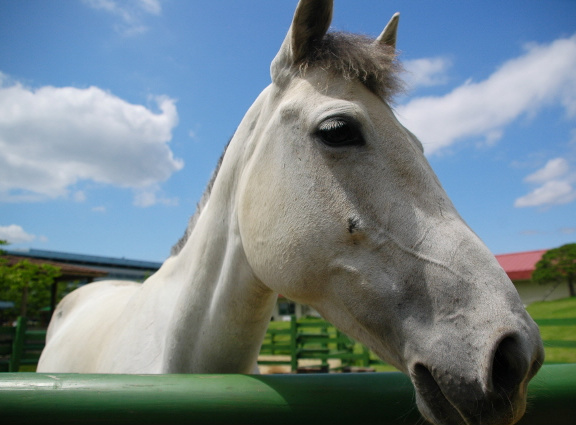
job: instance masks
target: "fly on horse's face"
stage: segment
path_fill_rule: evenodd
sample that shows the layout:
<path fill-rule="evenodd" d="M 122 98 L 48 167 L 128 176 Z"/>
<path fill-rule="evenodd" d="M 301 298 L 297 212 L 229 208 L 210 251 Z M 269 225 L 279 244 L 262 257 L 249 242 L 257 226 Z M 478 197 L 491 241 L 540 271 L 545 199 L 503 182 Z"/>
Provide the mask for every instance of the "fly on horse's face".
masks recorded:
<path fill-rule="evenodd" d="M 398 122 L 388 103 L 399 87 L 395 49 L 398 14 L 375 41 L 349 34 L 326 33 L 331 21 L 332 0 L 300 0 L 290 30 L 271 66 L 272 84 L 261 93 L 240 124 L 187 232 L 163 266 L 142 285 L 111 281 L 88 285 L 64 298 L 51 322 L 47 345 L 37 370 L 47 372 L 146 373 L 249 373 L 253 370 L 278 292 L 317 309 L 327 320 L 409 375 L 416 389 L 417 404 L 424 417 L 437 424 L 513 424 L 525 413 L 527 384 L 544 360 L 539 331 L 525 310 L 514 287 L 487 248 L 461 219 L 425 159 L 420 141 Z"/>

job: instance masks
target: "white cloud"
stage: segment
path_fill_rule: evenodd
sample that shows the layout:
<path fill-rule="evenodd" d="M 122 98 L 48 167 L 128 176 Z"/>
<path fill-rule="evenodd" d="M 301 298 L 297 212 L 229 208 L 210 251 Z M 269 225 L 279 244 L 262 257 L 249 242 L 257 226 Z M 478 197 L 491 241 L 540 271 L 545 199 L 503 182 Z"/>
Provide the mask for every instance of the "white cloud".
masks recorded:
<path fill-rule="evenodd" d="M 568 172 L 569 168 L 568 162 L 563 158 L 554 158 L 556 159 L 549 160 L 545 166 L 539 170 L 531 174 L 524 179 L 528 182 L 539 183 L 546 182 L 566 174 Z"/>
<path fill-rule="evenodd" d="M 142 9 L 147 12 L 154 15 L 159 15 L 161 12 L 161 5 L 160 0 L 137 0 L 137 2 Z"/>
<path fill-rule="evenodd" d="M 30 242 L 37 237 L 24 231 L 22 227 L 18 225 L 13 224 L 6 226 L 0 226 L 0 240 L 4 240 L 12 244 L 18 244 L 23 243 Z"/>
<path fill-rule="evenodd" d="M 172 137 L 172 130 L 179 120 L 174 100 L 166 97 L 154 98 L 160 112 L 154 112 L 144 106 L 132 104 L 97 87 L 80 88 L 47 86 L 33 90 L 16 83 L 9 86 L 0 86 L 0 201 L 14 202 L 23 201 L 35 201 L 65 197 L 70 197 L 80 202 L 87 198 L 84 192 L 75 190 L 74 185 L 80 181 L 87 180 L 119 187 L 150 191 L 183 167 L 183 162 L 175 158 L 168 145 Z"/>
<path fill-rule="evenodd" d="M 88 6 L 98 10 L 102 10 L 121 19 L 121 23 L 115 27 L 118 31 L 126 35 L 136 35 L 147 31 L 147 28 L 143 22 L 146 15 L 152 15 L 157 16 L 161 14 L 162 9 L 160 0 L 82 0 Z"/>
<path fill-rule="evenodd" d="M 570 184 L 564 181 L 551 181 L 534 190 L 529 194 L 517 199 L 515 202 L 515 207 L 525 207 L 551 205 L 556 205 L 570 203 L 576 199 L 576 193 L 573 189 Z"/>
<path fill-rule="evenodd" d="M 524 179 L 526 182 L 539 184 L 539 186 L 526 195 L 516 199 L 514 205 L 517 207 L 530 207 L 560 205 L 570 203 L 576 200 L 576 189 L 574 185 L 576 182 L 576 172 L 572 171 L 567 160 L 563 158 L 556 158 L 548 161 L 544 167 L 531 174 Z"/>
<path fill-rule="evenodd" d="M 524 54 L 505 63 L 486 80 L 479 82 L 467 82 L 444 96 L 416 98 L 403 105 L 396 108 L 399 117 L 403 124 L 418 136 L 423 143 L 427 154 L 432 154 L 470 137 L 485 139 L 493 143 L 495 135 L 501 135 L 504 128 L 523 114 L 534 114 L 542 107 L 549 104 L 559 104 L 564 106 L 569 117 L 576 117 L 576 35 L 569 38 L 559 39 L 547 45 L 528 45 Z"/>
<path fill-rule="evenodd" d="M 405 77 L 405 81 L 410 90 L 422 86 L 435 86 L 445 84 L 448 80 L 446 73 L 447 69 L 451 66 L 451 61 L 446 58 L 440 57 L 433 57 L 403 61 L 403 65 L 406 71 Z"/>
<path fill-rule="evenodd" d="M 86 199 L 86 195 L 84 191 L 76 191 L 72 196 L 75 202 L 79 202 L 80 203 L 85 201 Z"/>
<path fill-rule="evenodd" d="M 176 206 L 179 202 L 177 198 L 169 198 L 165 197 L 160 194 L 161 192 L 159 187 L 153 184 L 152 186 L 144 188 L 141 190 L 136 191 L 134 199 L 134 205 L 141 207 L 148 207 L 157 204 L 161 204 L 169 206 Z"/>

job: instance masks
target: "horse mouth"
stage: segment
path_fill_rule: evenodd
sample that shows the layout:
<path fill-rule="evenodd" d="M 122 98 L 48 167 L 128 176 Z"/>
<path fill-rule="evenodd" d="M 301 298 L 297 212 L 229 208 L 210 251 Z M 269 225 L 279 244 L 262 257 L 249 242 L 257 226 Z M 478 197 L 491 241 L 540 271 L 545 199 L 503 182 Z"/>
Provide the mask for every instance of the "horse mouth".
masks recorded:
<path fill-rule="evenodd" d="M 413 368 L 410 375 L 416 389 L 416 400 L 420 411 L 427 420 L 438 425 L 465 425 L 513 424 L 523 415 L 526 404 L 522 399 L 526 385 L 520 383 L 513 388 L 509 387 L 502 391 L 485 393 L 477 382 L 458 385 L 447 384 L 445 391 L 432 372 L 422 364 L 418 363 Z M 447 379 L 439 381 L 454 382 L 454 378 L 447 375 Z"/>
<path fill-rule="evenodd" d="M 468 423 L 463 417 L 458 410 L 446 397 L 430 371 L 423 364 L 416 364 L 413 369 L 411 375 L 416 391 L 417 404 L 420 411 L 426 419 L 435 424 L 447 423 L 457 425 L 465 425 Z"/>

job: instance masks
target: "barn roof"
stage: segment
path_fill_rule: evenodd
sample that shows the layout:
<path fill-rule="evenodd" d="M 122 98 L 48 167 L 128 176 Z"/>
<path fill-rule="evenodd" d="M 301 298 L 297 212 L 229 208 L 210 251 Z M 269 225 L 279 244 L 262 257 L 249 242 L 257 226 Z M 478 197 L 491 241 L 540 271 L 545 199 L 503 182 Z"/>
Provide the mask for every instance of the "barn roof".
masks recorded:
<path fill-rule="evenodd" d="M 534 251 L 530 251 L 515 253 L 496 255 L 496 259 L 507 274 L 510 279 L 514 281 L 523 280 L 530 280 L 532 273 L 535 269 L 536 264 L 548 250 L 536 250 Z"/>
<path fill-rule="evenodd" d="M 92 279 L 107 276 L 107 272 L 90 268 L 73 265 L 52 261 L 42 259 L 38 259 L 14 255 L 6 254 L 6 255 L 1 256 L 7 260 L 9 265 L 13 265 L 23 260 L 27 261 L 32 264 L 41 265 L 45 264 L 57 267 L 60 269 L 61 275 L 55 280 L 60 281 L 71 281 L 85 279 L 85 278 Z"/>

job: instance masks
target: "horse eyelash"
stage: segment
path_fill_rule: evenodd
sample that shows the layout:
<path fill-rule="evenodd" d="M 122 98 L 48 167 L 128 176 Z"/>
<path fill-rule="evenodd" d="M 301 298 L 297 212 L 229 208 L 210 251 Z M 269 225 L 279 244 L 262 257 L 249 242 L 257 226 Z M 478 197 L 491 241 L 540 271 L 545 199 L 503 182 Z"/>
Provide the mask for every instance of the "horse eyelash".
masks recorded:
<path fill-rule="evenodd" d="M 336 118 L 325 121 L 319 126 L 318 131 L 321 132 L 329 131 L 339 129 L 346 125 L 349 125 L 349 122 L 341 118 Z"/>

